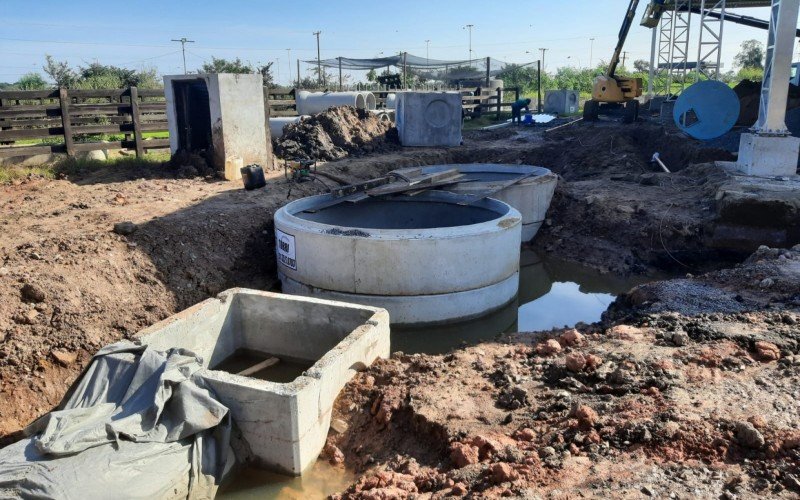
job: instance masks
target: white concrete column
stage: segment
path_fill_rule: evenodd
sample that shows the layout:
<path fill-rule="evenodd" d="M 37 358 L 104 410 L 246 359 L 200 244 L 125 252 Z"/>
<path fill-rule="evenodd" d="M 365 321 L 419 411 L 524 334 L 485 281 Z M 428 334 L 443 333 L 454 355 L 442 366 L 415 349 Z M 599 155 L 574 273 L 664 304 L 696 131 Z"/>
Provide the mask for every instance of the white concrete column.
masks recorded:
<path fill-rule="evenodd" d="M 772 0 L 765 70 L 761 94 L 759 117 L 753 131 L 761 135 L 789 135 L 785 123 L 785 116 L 793 53 L 794 42 L 800 5 L 800 0 Z"/>
<path fill-rule="evenodd" d="M 648 80 L 648 88 L 647 95 L 649 99 L 652 99 L 654 95 L 654 81 L 657 73 L 655 68 L 656 62 L 657 41 L 658 29 L 655 27 L 651 29 L 652 33 L 651 48 L 649 69 Z"/>

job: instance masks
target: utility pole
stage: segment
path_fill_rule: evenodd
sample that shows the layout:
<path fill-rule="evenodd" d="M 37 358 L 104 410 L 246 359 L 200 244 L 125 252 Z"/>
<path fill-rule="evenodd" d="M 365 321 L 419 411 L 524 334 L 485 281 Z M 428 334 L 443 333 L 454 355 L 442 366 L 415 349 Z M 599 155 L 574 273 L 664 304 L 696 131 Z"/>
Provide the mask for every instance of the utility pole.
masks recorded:
<path fill-rule="evenodd" d="M 623 51 L 622 62 L 622 67 L 625 67 L 625 64 L 627 56 L 627 51 Z"/>
<path fill-rule="evenodd" d="M 291 54 L 291 49 L 286 49 L 287 51 L 287 57 L 289 72 L 289 86 L 291 86 L 293 81 L 292 75 Z"/>
<path fill-rule="evenodd" d="M 542 70 L 545 70 L 546 69 L 545 64 L 545 59 L 546 51 L 550 49 L 546 48 L 539 48 L 539 49 L 541 52 L 541 64 Z"/>
<path fill-rule="evenodd" d="M 589 69 L 592 69 L 593 55 L 593 45 L 595 38 L 590 38 L 590 52 L 589 65 Z"/>
<path fill-rule="evenodd" d="M 321 31 L 317 31 L 312 34 L 316 36 L 317 47 L 318 73 L 318 82 L 321 86 L 323 83 L 322 72 L 321 67 L 320 44 L 320 37 Z"/>
<path fill-rule="evenodd" d="M 183 64 L 184 70 L 184 74 L 187 74 L 186 64 L 185 51 L 185 44 L 188 43 L 195 43 L 195 41 L 193 40 L 189 40 L 185 37 L 180 38 L 182 39 L 173 39 L 170 41 L 176 42 L 180 42 L 182 46 Z"/>
<path fill-rule="evenodd" d="M 463 28 L 468 30 L 469 34 L 469 59 L 471 65 L 472 57 L 472 30 L 475 26 L 472 24 L 468 24 Z"/>
<path fill-rule="evenodd" d="M 425 40 L 426 46 L 426 64 L 429 65 L 429 45 L 431 40 Z"/>

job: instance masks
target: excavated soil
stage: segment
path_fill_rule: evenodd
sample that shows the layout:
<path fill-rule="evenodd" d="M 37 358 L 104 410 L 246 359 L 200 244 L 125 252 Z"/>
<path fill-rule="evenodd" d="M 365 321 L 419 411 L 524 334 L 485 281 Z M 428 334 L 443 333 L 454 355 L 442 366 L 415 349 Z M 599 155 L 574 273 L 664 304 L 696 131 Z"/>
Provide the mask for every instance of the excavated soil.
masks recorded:
<path fill-rule="evenodd" d="M 379 119 L 374 113 L 348 106 L 327 109 L 321 113 L 313 115 L 299 122 L 287 126 L 282 137 L 274 141 L 274 151 L 281 157 L 291 159 L 310 159 L 328 161 L 359 154 L 390 151 L 398 145 L 396 132 L 391 123 Z"/>
<path fill-rule="evenodd" d="M 581 329 L 515 335 L 501 343 L 487 343 L 441 356 L 396 354 L 358 375 L 336 402 L 334 418 L 348 424 L 330 432 L 324 458 L 362 473 L 356 483 L 335 498 L 355 499 L 471 497 L 558 498 L 723 498 L 796 497 L 800 492 L 800 417 L 797 405 L 800 358 L 800 246 L 792 250 L 762 249 L 736 269 L 713 272 L 698 277 L 643 285 L 618 299 L 602 322 Z"/>
<path fill-rule="evenodd" d="M 603 323 L 583 328 L 578 345 L 556 331 L 463 349 L 444 356 L 396 355 L 357 377 L 337 402 L 336 416 L 347 424 L 343 434 L 332 433 L 326 456 L 355 468 L 363 476 L 343 496 L 357 498 L 395 498 L 468 493 L 479 496 L 641 496 L 722 497 L 795 494 L 798 478 L 797 402 L 798 251 L 762 250 L 745 262 L 748 254 L 715 247 L 711 237 L 718 222 L 715 195 L 727 177 L 708 162 L 730 156 L 645 123 L 630 127 L 607 123 L 573 125 L 550 135 L 529 127 L 466 133 L 463 147 L 402 149 L 380 132 L 348 128 L 348 138 L 329 134 L 319 121 L 311 134 L 309 156 L 324 150 L 343 158 L 321 165 L 317 180 L 298 184 L 285 178 L 281 170 L 267 170 L 267 188 L 253 191 L 207 177 L 195 166 L 105 169 L 78 173 L 61 180 L 30 179 L 0 188 L 0 435 L 8 440 L 25 424 L 53 408 L 96 350 L 231 286 L 276 287 L 271 215 L 283 204 L 345 182 L 364 181 L 400 167 L 463 162 L 533 163 L 550 168 L 561 176 L 547 220 L 532 246 L 607 272 L 642 275 L 664 270 L 688 275 L 685 279 L 651 283 L 633 290 L 610 308 Z M 657 151 L 674 174 L 664 174 L 648 160 Z M 283 156 L 300 154 L 276 147 Z"/>

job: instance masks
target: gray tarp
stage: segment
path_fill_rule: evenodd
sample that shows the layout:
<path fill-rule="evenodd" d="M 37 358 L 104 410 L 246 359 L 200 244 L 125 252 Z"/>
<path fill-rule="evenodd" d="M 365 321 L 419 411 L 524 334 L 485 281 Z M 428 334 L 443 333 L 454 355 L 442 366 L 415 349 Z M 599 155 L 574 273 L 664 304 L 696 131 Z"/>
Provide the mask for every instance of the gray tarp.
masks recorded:
<path fill-rule="evenodd" d="M 233 462 L 230 440 L 231 423 L 227 408 L 217 401 L 198 373 L 202 368 L 200 360 L 191 352 L 179 349 L 162 352 L 124 341 L 106 347 L 99 351 L 88 368 L 57 409 L 33 423 L 25 431 L 28 438 L 0 450 L 0 498 L 194 498 L 213 498 L 218 484 Z"/>

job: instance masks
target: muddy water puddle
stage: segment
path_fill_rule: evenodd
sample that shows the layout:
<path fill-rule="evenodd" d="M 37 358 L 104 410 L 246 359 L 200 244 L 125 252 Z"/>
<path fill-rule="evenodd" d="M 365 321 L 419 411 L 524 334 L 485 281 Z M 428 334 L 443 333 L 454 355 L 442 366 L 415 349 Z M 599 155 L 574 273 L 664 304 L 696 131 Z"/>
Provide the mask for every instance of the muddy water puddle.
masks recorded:
<path fill-rule="evenodd" d="M 245 350 L 239 350 L 213 367 L 213 369 L 278 383 L 289 383 L 301 375 L 312 366 L 312 363 L 294 360 L 282 357 L 278 358 L 266 353 L 262 353 Z"/>
<path fill-rule="evenodd" d="M 228 500 L 273 499 L 322 499 L 333 493 L 341 492 L 355 481 L 355 475 L 343 468 L 333 466 L 319 459 L 302 477 L 293 477 L 251 468 L 246 468 L 236 473 L 233 479 L 226 482 L 219 490 L 216 498 Z"/>
<path fill-rule="evenodd" d="M 595 270 L 547 256 L 541 256 L 530 250 L 522 250 L 519 293 L 514 301 L 500 310 L 473 321 L 438 326 L 420 329 L 392 329 L 392 351 L 439 354 L 466 344 L 472 344 L 497 338 L 505 333 L 549 330 L 555 327 L 571 327 L 580 322 L 591 323 L 599 320 L 602 314 L 617 296 L 638 285 L 656 279 L 652 277 L 622 277 L 610 274 L 603 274 Z"/>

